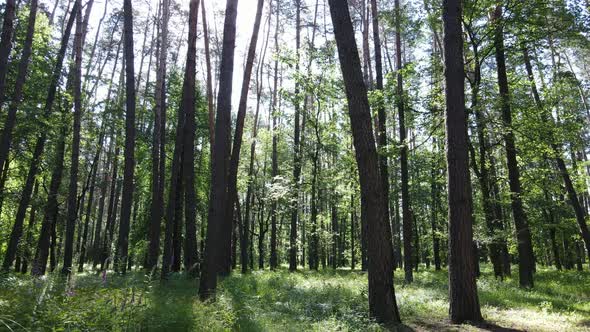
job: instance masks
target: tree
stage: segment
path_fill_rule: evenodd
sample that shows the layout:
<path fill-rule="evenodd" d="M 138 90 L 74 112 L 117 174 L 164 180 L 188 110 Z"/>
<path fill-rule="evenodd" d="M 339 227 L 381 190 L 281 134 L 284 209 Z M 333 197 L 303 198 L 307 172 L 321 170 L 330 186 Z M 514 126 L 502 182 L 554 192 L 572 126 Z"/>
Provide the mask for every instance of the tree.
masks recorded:
<path fill-rule="evenodd" d="M 155 101 L 154 118 L 154 125 L 152 145 L 152 194 L 148 253 L 146 269 L 151 270 L 157 265 L 160 243 L 160 234 L 164 189 L 164 183 L 159 182 L 165 177 L 160 174 L 165 173 L 165 168 L 160 167 L 166 163 L 161 161 L 160 158 L 165 159 L 165 155 L 160 155 L 160 151 L 164 136 L 162 122 L 162 117 L 165 113 L 166 103 L 165 83 L 166 79 L 166 67 L 168 48 L 168 32 L 169 10 L 170 5 L 168 0 L 162 1 L 162 17 L 160 26 L 158 58 L 158 63 L 156 75 Z"/>
<path fill-rule="evenodd" d="M 457 0 L 444 0 L 443 5 L 444 59 L 445 69 L 446 123 L 446 140 L 449 230 L 449 300 L 450 306 L 449 313 L 452 322 L 457 323 L 482 320 L 477 292 L 474 261 L 465 257 L 473 257 L 473 229 L 471 185 L 469 172 L 467 126 L 467 119 L 465 110 L 463 52 L 463 43 L 461 22 L 462 18 L 461 2 Z"/>
<path fill-rule="evenodd" d="M 119 266 L 120 271 L 124 274 L 127 268 L 129 227 L 133 197 L 134 172 L 135 162 L 134 156 L 135 146 L 135 110 L 136 102 L 135 85 L 133 39 L 133 12 L 131 0 L 124 0 L 124 36 L 126 92 L 125 142 L 124 155 L 123 186 L 121 204 L 121 213 L 117 248 L 118 252 L 116 262 Z"/>
<path fill-rule="evenodd" d="M 264 1 L 260 0 L 257 3 L 257 7 L 253 29 L 248 50 L 243 78 L 236 122 L 236 126 L 234 135 L 229 168 L 228 183 L 228 200 L 227 223 L 231 222 L 234 217 L 233 211 L 238 201 L 237 182 L 238 167 L 240 156 L 245 117 L 246 113 L 248 96 L 254 61 L 256 54 L 256 49 L 262 14 Z M 274 266 L 273 261 L 272 248 L 271 251 L 271 268 L 276 268 L 276 247 L 275 249 Z"/>
<path fill-rule="evenodd" d="M 330 9 L 338 51 L 341 69 L 343 74 L 357 162 L 359 173 L 361 189 L 361 200 L 372 208 L 364 210 L 368 227 L 369 263 L 369 307 L 371 315 L 381 322 L 386 323 L 400 323 L 400 318 L 395 298 L 395 293 L 393 283 L 393 252 L 389 222 L 385 218 L 386 203 L 384 199 L 376 148 L 372 132 L 371 119 L 366 87 L 363 80 L 363 76 L 349 11 L 346 1 L 329 0 Z"/>
<path fill-rule="evenodd" d="M 300 124 L 300 107 L 298 98 L 299 92 L 299 82 L 296 82 L 294 92 L 295 96 L 294 109 L 294 117 L 295 125 L 294 123 L 293 162 L 293 173 L 294 195 L 293 205 L 291 208 L 290 239 L 289 258 L 289 271 L 293 271 L 297 270 L 297 224 L 299 213 L 299 185 L 301 173 L 300 140 L 301 133 Z M 299 73 L 300 51 L 301 14 L 301 0 L 296 0 L 296 54 L 295 71 Z M 279 23 L 279 6 L 277 3 L 277 30 Z M 277 37 L 275 34 L 275 44 Z"/>
<path fill-rule="evenodd" d="M 8 61 L 12 47 L 12 40 L 14 32 L 14 23 L 16 7 L 16 0 L 7 0 L 5 6 L 2 28 L 2 32 L 0 36 L 0 108 L 4 101 L 5 95 L 6 77 L 8 69 Z"/>
<path fill-rule="evenodd" d="M 219 93 L 217 99 L 217 116 L 215 130 L 215 142 L 211 173 L 211 186 L 209 210 L 203 268 L 200 280 L 199 295 L 202 300 L 214 297 L 217 284 L 217 273 L 228 274 L 230 265 L 231 237 L 231 220 L 225 219 L 228 208 L 227 177 L 229 165 L 231 117 L 231 99 L 237 10 L 237 0 L 227 0 L 225 19 L 219 83 Z"/>
<path fill-rule="evenodd" d="M 535 264 L 530 231 L 526 214 L 523 207 L 522 198 L 522 191 L 520 179 L 520 172 L 517 162 L 515 140 L 512 124 L 512 116 L 510 96 L 505 60 L 502 15 L 502 6 L 498 5 L 495 9 L 494 14 L 494 39 L 495 55 L 497 67 L 498 85 L 501 101 L 501 105 L 502 119 L 505 130 L 503 136 L 505 144 L 512 211 L 518 243 L 519 263 L 519 282 L 521 287 L 528 288 L 533 287 L 533 273 Z"/>
<path fill-rule="evenodd" d="M 181 106 L 184 112 L 184 117 L 185 121 L 183 131 L 184 140 L 183 147 L 183 176 L 185 197 L 185 219 L 184 264 L 185 268 L 189 274 L 196 275 L 197 269 L 198 257 L 196 235 L 196 218 L 195 207 L 196 203 L 195 190 L 195 179 L 194 150 L 195 132 L 196 126 L 195 122 L 196 96 L 196 49 L 197 27 L 199 0 L 192 0 L 190 4 L 188 46 Z"/>
<path fill-rule="evenodd" d="M 69 185 L 67 202 L 68 206 L 64 254 L 64 264 L 62 268 L 62 274 L 67 275 L 71 274 L 74 240 L 74 234 L 78 210 L 77 196 L 80 146 L 80 139 L 82 108 L 81 83 L 82 49 L 82 18 L 81 3 L 77 7 L 76 32 L 74 40 L 74 45 L 75 59 L 73 67 L 73 81 L 74 113 L 71 152 L 71 160 Z"/>

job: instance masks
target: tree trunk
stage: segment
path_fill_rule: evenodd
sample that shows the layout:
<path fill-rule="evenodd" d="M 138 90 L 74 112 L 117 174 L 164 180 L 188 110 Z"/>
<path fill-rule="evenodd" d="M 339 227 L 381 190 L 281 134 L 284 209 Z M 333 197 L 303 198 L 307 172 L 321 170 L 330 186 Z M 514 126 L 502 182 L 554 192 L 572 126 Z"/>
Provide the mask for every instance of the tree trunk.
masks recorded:
<path fill-rule="evenodd" d="M 118 253 L 116 260 L 120 270 L 124 275 L 127 267 L 128 249 L 129 226 L 133 199 L 133 181 L 135 162 L 134 156 L 135 150 L 135 112 L 136 100 L 134 68 L 133 35 L 133 13 L 131 0 L 124 0 L 124 38 L 126 81 L 126 106 L 125 129 L 124 165 L 123 178 L 123 186 L 121 202 L 121 212 L 119 228 L 119 234 L 117 247 Z"/>
<path fill-rule="evenodd" d="M 404 94 L 403 90 L 402 63 L 401 36 L 400 23 L 401 17 L 399 0 L 395 0 L 396 30 L 395 34 L 396 54 L 396 78 L 397 82 L 396 89 L 396 102 L 398 111 L 399 125 L 400 155 L 401 185 L 402 213 L 402 224 L 403 237 L 405 282 L 410 284 L 413 280 L 413 260 L 412 235 L 413 229 L 410 202 L 409 194 L 408 161 L 408 150 L 406 138 Z"/>
<path fill-rule="evenodd" d="M 531 235 L 526 215 L 523 206 L 521 195 L 520 173 L 516 157 L 515 137 L 512 128 L 512 117 L 509 91 L 505 60 L 502 13 L 502 6 L 497 6 L 493 17 L 496 22 L 494 37 L 495 54 L 497 66 L 498 81 L 498 85 L 501 98 L 501 104 L 502 118 L 505 129 L 503 134 L 505 143 L 511 202 L 516 230 L 517 235 L 519 258 L 519 282 L 521 287 L 528 288 L 533 287 L 534 256 L 532 246 Z"/>
<path fill-rule="evenodd" d="M 160 155 L 161 142 L 164 135 L 162 123 L 165 112 L 166 104 L 166 67 L 168 48 L 168 32 L 169 10 L 170 5 L 168 0 L 162 1 L 162 15 L 159 48 L 159 53 L 156 77 L 155 94 L 154 124 L 152 146 L 152 195 L 149 234 L 148 256 L 146 269 L 150 270 L 154 269 L 157 265 L 159 253 L 160 241 L 160 234 L 162 214 L 162 207 L 164 204 L 164 183 L 159 183 L 162 177 L 161 173 L 165 172 L 160 159 L 166 157 Z"/>
<path fill-rule="evenodd" d="M 77 5 L 76 32 L 74 42 L 75 59 L 73 69 L 73 79 L 74 113 L 73 120 L 73 133 L 71 149 L 71 161 L 69 185 L 67 202 L 68 206 L 66 225 L 66 230 L 64 254 L 64 264 L 62 268 L 62 274 L 69 275 L 71 272 L 74 244 L 75 226 L 77 222 L 77 199 L 80 144 L 81 118 L 82 117 L 81 92 L 82 41 L 82 34 L 83 30 L 81 4 Z"/>
<path fill-rule="evenodd" d="M 363 81 L 362 71 L 347 3 L 343 1 L 329 0 L 330 9 L 348 103 L 357 162 L 359 171 L 361 188 L 361 198 L 369 208 L 363 209 L 366 216 L 368 234 L 369 270 L 369 307 L 371 315 L 381 322 L 386 323 L 396 323 L 401 322 L 396 302 L 393 281 L 393 254 L 389 222 L 386 218 L 386 203 L 384 199 L 376 148 L 372 131 L 370 109 L 368 101 L 366 87 Z"/>
<path fill-rule="evenodd" d="M 235 133 L 233 139 L 233 145 L 231 153 L 231 158 L 229 167 L 228 184 L 228 211 L 227 222 L 233 222 L 234 216 L 233 212 L 238 199 L 237 188 L 237 179 L 238 167 L 240 156 L 245 117 L 247 108 L 247 103 L 253 65 L 256 53 L 256 49 L 261 20 L 264 2 L 263 0 L 258 0 L 257 9 L 246 60 L 237 115 Z M 273 262 L 273 243 L 271 234 L 271 268 L 276 268 L 276 240 L 274 250 L 274 265 Z"/>
<path fill-rule="evenodd" d="M 465 106 L 464 89 L 463 44 L 461 20 L 462 16 L 461 2 L 457 0 L 443 0 L 443 7 L 445 82 L 446 110 L 446 131 L 448 198 L 449 210 L 448 214 L 449 222 L 449 286 L 450 318 L 453 323 L 461 323 L 467 321 L 479 321 L 483 320 L 480 309 L 476 282 L 474 261 L 468 258 L 473 257 L 473 234 L 472 197 L 469 171 L 468 152 L 467 121 Z"/>
<path fill-rule="evenodd" d="M 301 133 L 300 126 L 300 105 L 298 99 L 300 89 L 298 81 L 296 82 L 294 92 L 295 96 L 294 109 L 294 122 L 293 161 L 293 179 L 295 195 L 293 205 L 291 209 L 290 236 L 289 249 L 289 271 L 293 272 L 297 270 L 297 223 L 299 215 L 299 191 L 301 171 L 300 140 Z M 301 0 L 295 0 L 296 10 L 296 55 L 295 72 L 299 72 L 300 53 L 301 13 Z M 277 18 L 276 29 L 278 29 L 279 23 L 279 4 L 277 1 Z M 275 32 L 275 46 L 278 52 L 277 32 Z M 276 72 L 276 62 L 275 64 L 275 74 Z"/>
<path fill-rule="evenodd" d="M 387 135 L 386 114 L 385 110 L 384 99 L 379 99 L 376 106 L 378 122 L 376 137 L 377 136 L 378 155 L 380 172 L 382 184 L 383 193 L 386 204 L 385 209 L 385 219 L 390 223 L 389 198 L 389 176 L 387 150 Z M 375 89 L 380 92 L 383 92 L 383 73 L 381 44 L 379 30 L 379 14 L 377 6 L 377 0 L 371 0 L 371 10 L 374 48 L 375 56 L 375 64 L 376 84 Z M 398 69 L 397 97 L 401 100 L 402 93 L 402 85 L 400 68 L 402 67 L 400 62 Z M 398 40 L 400 32 L 399 23 L 396 23 L 396 41 Z M 396 14 L 399 10 L 399 3 L 396 1 Z M 398 111 L 403 113 L 403 105 L 400 109 L 398 103 Z"/>
<path fill-rule="evenodd" d="M 5 4 L 5 10 L 3 20 L 2 32 L 0 36 L 0 108 L 2 105 L 5 98 L 6 77 L 8 69 L 8 61 L 12 47 L 12 42 L 14 31 L 14 23 L 16 8 L 16 0 L 7 0 Z"/>
<path fill-rule="evenodd" d="M 191 276 L 196 276 L 198 272 L 197 264 L 198 262 L 198 256 L 196 234 L 196 204 L 195 181 L 194 148 L 195 134 L 196 126 L 195 121 L 196 97 L 195 93 L 196 87 L 196 50 L 197 28 L 199 0 L 191 0 L 190 5 L 188 46 L 184 81 L 183 85 L 182 108 L 183 108 L 185 121 L 183 133 L 184 139 L 184 157 L 183 174 L 185 198 L 185 219 L 184 262 L 185 269 Z"/>
<path fill-rule="evenodd" d="M 217 286 L 217 273 L 229 274 L 231 241 L 231 221 L 226 220 L 228 206 L 227 179 L 230 149 L 231 111 L 232 79 L 233 73 L 237 7 L 238 0 L 227 0 L 224 28 L 223 45 L 221 58 L 219 91 L 217 103 L 217 115 L 215 133 L 215 141 L 210 186 L 211 190 L 206 244 L 204 255 L 204 264 L 200 280 L 199 295 L 202 300 L 214 297 Z"/>

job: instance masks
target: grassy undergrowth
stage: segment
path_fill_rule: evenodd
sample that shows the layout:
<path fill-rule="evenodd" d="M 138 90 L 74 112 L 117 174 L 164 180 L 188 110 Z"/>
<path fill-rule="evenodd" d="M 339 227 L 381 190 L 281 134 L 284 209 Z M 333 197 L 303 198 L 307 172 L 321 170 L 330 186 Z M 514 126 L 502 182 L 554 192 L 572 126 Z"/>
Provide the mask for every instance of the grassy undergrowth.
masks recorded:
<path fill-rule="evenodd" d="M 229 330 L 250 331 L 378 331 L 384 329 L 368 317 L 366 274 L 347 270 L 291 273 L 282 270 L 277 272 L 257 271 L 245 276 L 235 274 L 222 281 L 217 301 L 213 303 L 201 303 L 196 296 L 197 284 L 196 280 L 187 280 L 183 274 L 173 275 L 165 285 L 156 280 L 152 281 L 140 272 L 132 272 L 126 276 L 89 274 L 77 274 L 69 284 L 57 276 L 39 279 L 18 275 L 11 275 L 0 280 L 0 331 L 127 331 L 225 331 Z M 402 329 L 421 331 L 459 330 L 476 331 L 590 331 L 590 273 L 570 271 L 564 272 L 542 269 L 536 275 L 536 288 L 530 291 L 518 289 L 518 279 L 494 280 L 487 267 L 478 282 L 483 315 L 489 324 L 477 327 L 466 325 L 451 325 L 447 318 L 447 276 L 445 271 L 424 270 L 416 273 L 414 284 L 404 286 L 401 272 L 395 275 L 398 303 L 404 324 Z"/>

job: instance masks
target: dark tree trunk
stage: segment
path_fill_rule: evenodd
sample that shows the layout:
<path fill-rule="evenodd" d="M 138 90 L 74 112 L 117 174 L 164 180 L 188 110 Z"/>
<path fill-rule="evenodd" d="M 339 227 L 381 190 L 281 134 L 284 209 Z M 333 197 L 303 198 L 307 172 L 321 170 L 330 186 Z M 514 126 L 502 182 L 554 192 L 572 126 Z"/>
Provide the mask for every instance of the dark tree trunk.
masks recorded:
<path fill-rule="evenodd" d="M 446 112 L 446 131 L 448 198 L 449 210 L 448 214 L 449 222 L 449 297 L 450 307 L 449 311 L 451 322 L 460 323 L 467 321 L 479 321 L 483 320 L 480 309 L 476 282 L 474 261 L 468 258 L 473 257 L 473 233 L 472 198 L 468 156 L 467 118 L 465 108 L 464 85 L 463 43 L 461 22 L 462 18 L 461 0 L 443 0 L 444 49 Z"/>
<path fill-rule="evenodd" d="M 372 131 L 370 109 L 367 96 L 367 90 L 363 81 L 363 77 L 348 6 L 345 1 L 329 0 L 330 9 L 346 91 L 355 149 L 360 178 L 361 192 L 361 198 L 365 205 L 371 207 L 365 209 L 368 234 L 368 250 L 370 259 L 368 263 L 369 277 L 369 307 L 371 315 L 381 322 L 388 323 L 396 323 L 401 322 L 396 302 L 393 281 L 393 254 L 389 222 L 386 218 L 386 203 L 384 198 L 375 143 Z"/>
<path fill-rule="evenodd" d="M 16 255 L 17 245 L 22 235 L 24 218 L 30 201 L 34 183 L 38 170 L 47 137 L 47 131 L 43 129 L 35 141 L 35 146 L 29 168 L 19 203 L 15 220 L 6 252 L 3 264 L 3 269 L 7 270 L 12 264 Z M 78 11 L 79 1 L 76 1 L 69 18 L 62 38 L 60 47 L 53 70 L 44 107 L 43 117 L 47 119 L 51 113 L 53 106 L 64 60 L 72 27 Z"/>
<path fill-rule="evenodd" d="M 124 38 L 126 81 L 126 106 L 125 129 L 124 163 L 123 180 L 123 186 L 121 202 L 121 212 L 117 248 L 118 254 L 116 258 L 119 269 L 124 275 L 126 271 L 128 255 L 128 241 L 130 224 L 131 210 L 133 201 L 134 173 L 135 161 L 134 157 L 135 149 L 135 111 L 136 101 L 134 63 L 133 38 L 133 13 L 131 0 L 124 0 Z"/>
<path fill-rule="evenodd" d="M 396 77 L 397 82 L 396 89 L 396 104 L 398 112 L 399 124 L 400 156 L 401 186 L 402 212 L 402 220 L 404 259 L 405 282 L 410 284 L 413 280 L 413 260 L 412 235 L 413 229 L 410 202 L 409 193 L 408 161 L 408 150 L 406 138 L 405 111 L 404 96 L 403 88 L 402 65 L 401 34 L 400 23 L 401 17 L 399 0 L 395 0 L 396 29 L 395 37 L 396 51 L 396 68 L 397 72 Z"/>
<path fill-rule="evenodd" d="M 73 79 L 74 111 L 73 122 L 73 133 L 71 149 L 71 162 L 69 184 L 67 203 L 68 207 L 66 223 L 66 229 L 64 253 L 64 263 L 62 269 L 62 274 L 67 275 L 71 273 L 73 255 L 75 228 L 77 221 L 77 200 L 80 142 L 81 121 L 82 113 L 81 78 L 82 54 L 82 29 L 83 31 L 81 4 L 78 4 L 77 9 L 76 30 L 74 42 L 75 59 L 73 69 Z"/>
<path fill-rule="evenodd" d="M 494 15 L 495 24 L 496 22 L 494 37 L 495 54 L 497 66 L 498 81 L 498 85 L 501 98 L 501 104 L 502 118 L 505 129 L 503 134 L 505 143 L 511 202 L 517 237 L 519 257 L 519 282 L 521 287 L 528 288 L 533 287 L 534 256 L 532 246 L 531 235 L 526 215 L 523 206 L 521 195 L 520 171 L 517 162 L 514 132 L 512 130 L 512 117 L 510 96 L 505 62 L 504 45 L 502 11 L 502 7 L 497 5 Z"/>
<path fill-rule="evenodd" d="M 378 122 L 376 137 L 377 136 L 378 155 L 383 194 L 386 203 L 385 210 L 385 218 L 390 224 L 389 200 L 389 181 L 388 160 L 386 151 L 388 143 L 387 140 L 387 133 L 386 116 L 384 100 L 379 100 L 376 106 Z M 376 82 L 376 91 L 383 91 L 383 76 L 382 55 L 379 28 L 379 15 L 377 5 L 377 0 L 371 0 L 371 9 L 374 49 Z M 400 67 L 398 67 L 397 99 L 401 100 L 402 93 L 402 87 L 401 74 L 399 73 Z M 396 23 L 396 42 L 400 32 L 399 25 Z M 396 1 L 396 14 L 399 10 L 399 5 Z M 398 103 L 398 111 L 403 112 L 403 105 L 400 109 Z M 398 50 L 398 54 L 402 55 Z M 401 59 L 399 64 L 401 67 Z M 400 47 L 398 42 L 397 47 Z"/>
<path fill-rule="evenodd" d="M 254 25 L 248 50 L 243 78 L 236 122 L 235 133 L 233 139 L 233 145 L 231 153 L 231 158 L 229 167 L 228 184 L 228 211 L 227 222 L 233 222 L 234 218 L 234 209 L 238 199 L 237 190 L 237 176 L 240 157 L 245 116 L 246 116 L 247 103 L 253 65 L 256 53 L 256 49 L 261 20 L 264 1 L 258 0 Z M 271 237 L 271 268 L 276 268 L 276 240 L 274 250 L 274 265 L 273 262 L 273 257 L 272 234 Z"/>
<path fill-rule="evenodd" d="M 160 155 L 161 142 L 165 134 L 162 130 L 163 113 L 165 115 L 166 101 L 166 95 L 165 91 L 166 83 L 166 67 L 168 48 L 168 31 L 169 9 L 170 5 L 168 0 L 162 2 L 162 21 L 160 26 L 158 60 L 155 91 L 155 96 L 154 123 L 152 145 L 152 180 L 151 187 L 152 195 L 149 234 L 149 240 L 147 262 L 146 268 L 151 271 L 157 266 L 160 246 L 160 234 L 162 214 L 164 202 L 164 183 L 160 183 L 163 176 L 160 174 L 166 171 L 160 166 L 166 164 L 161 162 L 161 158 L 166 158 Z"/>
<path fill-rule="evenodd" d="M 38 0 L 31 0 L 30 7 L 27 31 L 19 64 L 12 100 L 10 104 L 2 132 L 2 136 L 0 142 L 0 170 L 3 169 L 8 157 L 12 138 L 12 134 L 16 121 L 16 113 L 20 105 L 23 95 L 23 90 L 25 83 L 28 70 L 29 61 L 32 51 L 32 45 L 38 5 Z M 10 45 L 4 45 L 5 35 L 3 31 L 0 43 L 0 106 L 3 102 L 4 95 L 3 88 L 5 69 L 2 68 L 4 59 L 4 51 L 10 51 Z M 14 7 L 14 1 L 8 0 L 6 6 L 4 28 L 5 30 L 8 23 L 6 15 L 15 15 L 9 13 L 11 3 Z M 0 188 L 1 192 L 4 187 L 3 182 Z"/>
<path fill-rule="evenodd" d="M 299 213 L 299 185 L 301 173 L 300 138 L 301 134 L 300 125 L 300 104 L 298 100 L 298 96 L 300 91 L 299 83 L 296 81 L 294 92 L 295 96 L 294 111 L 294 122 L 293 161 L 293 176 L 295 197 L 291 211 L 289 253 L 289 271 L 293 272 L 297 270 L 297 224 Z M 295 0 L 296 10 L 296 56 L 295 71 L 299 73 L 300 51 L 301 13 L 301 0 Z M 276 29 L 278 29 L 279 23 L 279 3 L 277 0 L 277 18 Z M 277 36 L 278 32 L 275 32 L 275 46 L 278 50 Z M 275 64 L 275 74 L 276 72 L 276 62 Z"/>
<path fill-rule="evenodd" d="M 14 31 L 14 23 L 16 8 L 16 0 L 7 0 L 5 4 L 5 10 L 3 20 L 2 32 L 0 36 L 0 108 L 2 105 L 5 98 L 6 77 L 8 69 L 8 61 L 12 47 L 12 42 Z"/>
<path fill-rule="evenodd" d="M 198 272 L 197 264 L 198 262 L 198 256 L 196 234 L 196 204 L 195 181 L 194 149 L 195 133 L 196 126 L 195 121 L 196 97 L 195 93 L 196 87 L 196 48 L 197 28 L 199 0 L 192 0 L 190 3 L 188 44 L 187 56 L 183 89 L 182 106 L 185 115 L 184 134 L 184 157 L 183 174 L 185 197 L 185 215 L 184 264 L 185 268 L 190 275 L 196 276 Z"/>
<path fill-rule="evenodd" d="M 233 73 L 237 8 L 238 0 L 227 0 L 224 27 L 223 46 L 221 58 L 219 89 L 217 104 L 217 117 L 216 121 L 214 153 L 212 157 L 211 187 L 207 234 L 204 256 L 204 263 L 200 280 L 199 295 L 202 300 L 214 297 L 217 286 L 217 273 L 228 274 L 230 265 L 231 235 L 231 221 L 226 220 L 228 206 L 227 179 L 230 149 L 231 111 L 232 79 Z"/>

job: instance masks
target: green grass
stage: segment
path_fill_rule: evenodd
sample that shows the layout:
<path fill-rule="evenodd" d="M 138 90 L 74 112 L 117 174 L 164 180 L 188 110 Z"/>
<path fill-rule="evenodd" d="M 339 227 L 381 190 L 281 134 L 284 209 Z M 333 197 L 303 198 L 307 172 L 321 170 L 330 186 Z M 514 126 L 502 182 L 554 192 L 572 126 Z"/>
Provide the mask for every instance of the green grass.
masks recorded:
<path fill-rule="evenodd" d="M 69 285 L 57 275 L 38 280 L 29 276 L 11 275 L 0 280 L 0 331 L 144 331 L 368 331 L 379 331 L 384 329 L 368 317 L 366 274 L 347 270 L 291 273 L 281 270 L 276 272 L 258 271 L 245 275 L 235 274 L 222 281 L 216 302 L 202 303 L 197 298 L 197 281 L 187 279 L 181 274 L 173 275 L 165 285 L 156 280 L 152 281 L 140 272 L 132 272 L 125 277 L 109 274 L 105 284 L 98 274 L 78 274 Z M 440 330 L 493 331 L 590 331 L 590 273 L 571 271 L 564 272 L 542 269 L 536 274 L 536 287 L 532 290 L 518 289 L 518 279 L 496 280 L 491 276 L 488 268 L 484 266 L 484 273 L 478 282 L 482 313 L 489 324 L 477 327 L 450 324 L 447 318 L 447 274 L 443 271 L 424 270 L 416 273 L 414 284 L 404 285 L 402 273 L 395 274 L 397 299 L 405 329 L 421 331 Z"/>

